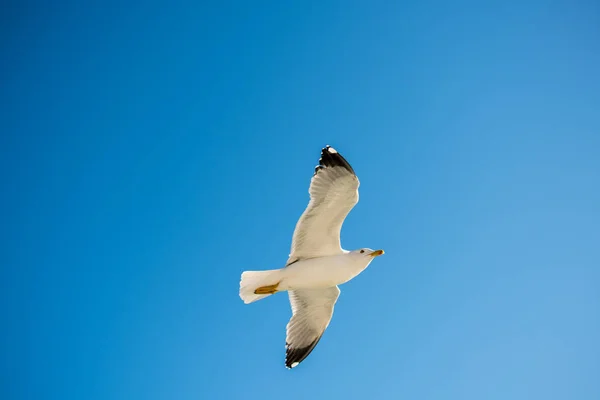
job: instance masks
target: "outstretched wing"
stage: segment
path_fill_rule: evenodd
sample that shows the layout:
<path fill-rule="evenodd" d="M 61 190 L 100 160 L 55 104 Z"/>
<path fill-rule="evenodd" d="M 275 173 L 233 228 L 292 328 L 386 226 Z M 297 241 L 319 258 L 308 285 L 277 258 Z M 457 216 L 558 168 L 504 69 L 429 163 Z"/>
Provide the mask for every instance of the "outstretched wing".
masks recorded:
<path fill-rule="evenodd" d="M 287 368 L 294 368 L 308 356 L 316 346 L 330 322 L 333 312 L 335 304 L 339 296 L 340 292 L 338 286 L 322 289 L 306 289 L 289 291 L 289 296 L 293 315 L 286 327 L 286 357 L 285 364 Z"/>
<path fill-rule="evenodd" d="M 322 149 L 319 163 L 312 178 L 309 190 L 310 200 L 308 206 L 297 223 L 292 240 L 291 252 L 288 264 L 300 259 L 334 255 L 342 253 L 340 241 L 340 231 L 345 218 L 358 201 L 359 197 L 358 193 L 359 181 L 349 163 L 332 147 L 328 146 Z"/>

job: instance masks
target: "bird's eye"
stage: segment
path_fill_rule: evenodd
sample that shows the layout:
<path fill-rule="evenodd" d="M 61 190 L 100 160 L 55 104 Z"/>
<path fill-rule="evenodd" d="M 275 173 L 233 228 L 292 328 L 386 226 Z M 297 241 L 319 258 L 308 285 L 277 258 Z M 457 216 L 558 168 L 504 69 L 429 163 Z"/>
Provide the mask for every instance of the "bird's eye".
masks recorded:
<path fill-rule="evenodd" d="M 361 255 L 363 252 L 364 254 L 364 250 L 360 250 Z"/>

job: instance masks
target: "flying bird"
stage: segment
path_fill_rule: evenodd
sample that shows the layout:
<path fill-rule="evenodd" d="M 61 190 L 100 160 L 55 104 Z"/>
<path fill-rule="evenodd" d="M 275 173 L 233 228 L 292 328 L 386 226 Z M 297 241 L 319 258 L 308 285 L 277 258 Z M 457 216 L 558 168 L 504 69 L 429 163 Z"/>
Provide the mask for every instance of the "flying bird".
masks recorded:
<path fill-rule="evenodd" d="M 340 294 L 338 286 L 356 277 L 378 256 L 382 255 L 385 251 L 366 248 L 349 251 L 342 249 L 340 241 L 340 231 L 345 218 L 358 201 L 359 180 L 350 164 L 330 145 L 322 149 L 319 164 L 316 168 L 309 187 L 310 201 L 306 209 L 298 221 L 293 234 L 291 252 L 285 266 L 281 269 L 262 271 L 244 271 L 241 276 L 239 296 L 247 304 L 262 299 L 278 292 L 288 291 L 292 312 L 292 316 L 286 328 L 286 352 L 285 367 L 294 368 L 310 354 L 318 343 L 331 320 L 335 304 Z"/>

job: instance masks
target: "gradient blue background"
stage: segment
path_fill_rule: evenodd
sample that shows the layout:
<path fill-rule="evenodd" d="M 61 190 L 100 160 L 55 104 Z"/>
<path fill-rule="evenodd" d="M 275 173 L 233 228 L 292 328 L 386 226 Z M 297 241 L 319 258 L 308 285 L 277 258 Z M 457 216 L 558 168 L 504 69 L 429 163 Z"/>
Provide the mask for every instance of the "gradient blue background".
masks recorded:
<path fill-rule="evenodd" d="M 600 399 L 600 8 L 594 1 L 439 1 L 399 2 L 157 2 L 11 2 L 4 4 L 1 19 L 1 210 L 0 294 L 2 317 L 0 372 L 2 399 L 392 399 Z M 285 294 L 246 307 L 237 296 L 239 276 L 244 269 L 275 269 L 285 263 L 295 222 L 306 205 L 309 180 L 323 145 L 332 144 L 349 160 L 361 178 L 361 201 L 346 221 L 342 239 L 345 248 L 369 247 L 387 250 L 362 276 L 344 286 L 331 325 L 314 353 L 294 371 L 284 369 L 284 330 L 291 311 Z"/>

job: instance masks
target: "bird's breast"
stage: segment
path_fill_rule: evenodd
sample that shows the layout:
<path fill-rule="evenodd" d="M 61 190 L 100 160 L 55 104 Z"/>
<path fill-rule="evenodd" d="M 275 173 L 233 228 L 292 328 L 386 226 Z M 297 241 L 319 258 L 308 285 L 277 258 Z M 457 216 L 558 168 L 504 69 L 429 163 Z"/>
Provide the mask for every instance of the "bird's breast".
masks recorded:
<path fill-rule="evenodd" d="M 281 282 L 288 290 L 316 288 L 324 288 L 339 285 L 348 281 L 360 273 L 364 267 L 354 265 L 348 257 L 342 256 L 330 256 L 308 259 L 299 261 L 283 269 L 285 276 L 284 281 Z"/>

